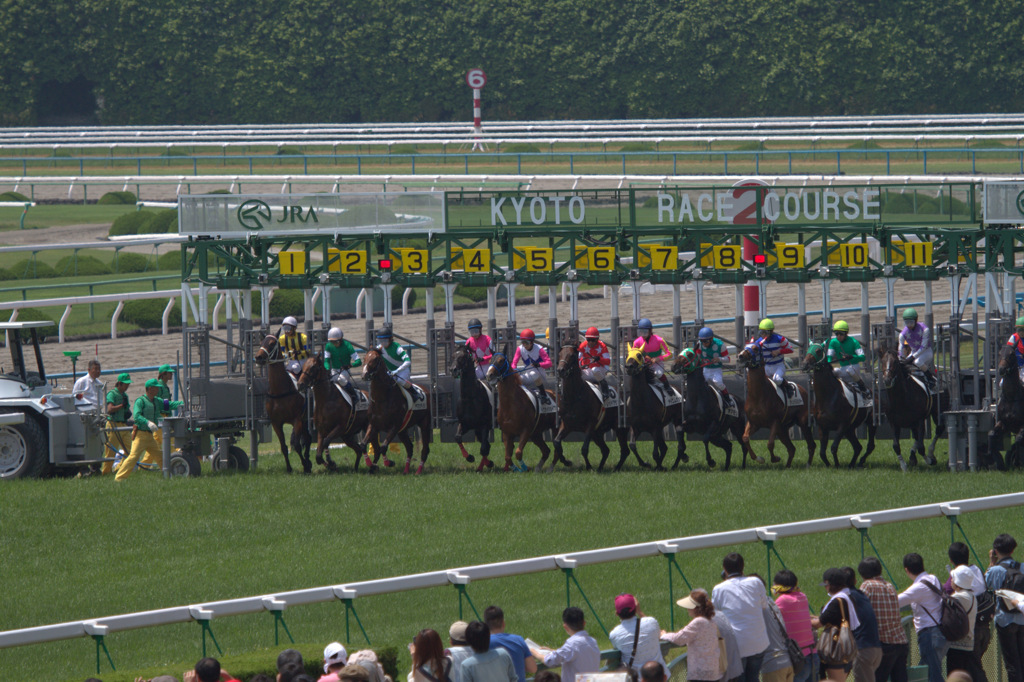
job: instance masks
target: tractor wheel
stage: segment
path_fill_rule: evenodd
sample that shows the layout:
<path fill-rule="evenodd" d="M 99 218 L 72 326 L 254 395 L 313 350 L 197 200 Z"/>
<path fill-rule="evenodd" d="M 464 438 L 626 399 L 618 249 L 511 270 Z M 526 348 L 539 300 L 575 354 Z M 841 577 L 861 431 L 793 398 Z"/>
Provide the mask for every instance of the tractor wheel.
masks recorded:
<path fill-rule="evenodd" d="M 46 434 L 37 421 L 30 415 L 26 414 L 24 423 L 0 426 L 0 479 L 28 477 L 37 478 L 44 473 L 49 462 Z M 8 409 L 5 413 L 14 412 Z"/>
<path fill-rule="evenodd" d="M 198 477 L 201 473 L 201 467 L 199 459 L 193 454 L 189 453 L 185 453 L 179 450 L 172 453 L 170 457 L 170 462 L 169 469 L 171 477 Z"/>
<path fill-rule="evenodd" d="M 226 456 L 215 455 L 213 461 L 213 470 L 218 471 L 245 472 L 249 470 L 250 464 L 248 456 L 242 448 L 232 445 L 229 448 Z"/>

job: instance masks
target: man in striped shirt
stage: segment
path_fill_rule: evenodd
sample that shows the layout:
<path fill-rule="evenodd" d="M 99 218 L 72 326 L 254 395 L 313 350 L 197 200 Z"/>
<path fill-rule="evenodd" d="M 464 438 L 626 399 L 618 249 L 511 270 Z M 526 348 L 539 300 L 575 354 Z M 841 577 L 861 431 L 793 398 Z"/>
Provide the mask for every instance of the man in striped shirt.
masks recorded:
<path fill-rule="evenodd" d="M 860 589 L 868 598 L 874 610 L 877 622 L 883 657 L 875 671 L 875 682 L 886 682 L 891 678 L 892 682 L 907 682 L 907 661 L 909 653 L 909 643 L 901 623 L 897 594 L 892 585 L 881 579 L 882 568 L 879 560 L 874 557 L 867 557 L 858 564 L 858 572 L 863 579 Z"/>

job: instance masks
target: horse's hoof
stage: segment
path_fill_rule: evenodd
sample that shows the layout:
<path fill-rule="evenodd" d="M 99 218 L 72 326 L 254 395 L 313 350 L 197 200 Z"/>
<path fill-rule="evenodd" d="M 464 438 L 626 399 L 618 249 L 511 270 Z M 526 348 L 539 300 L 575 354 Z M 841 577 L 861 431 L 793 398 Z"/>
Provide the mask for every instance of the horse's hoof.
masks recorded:
<path fill-rule="evenodd" d="M 475 461 L 475 457 L 471 454 L 467 454 L 463 456 L 468 463 L 472 463 Z"/>
<path fill-rule="evenodd" d="M 651 465 L 645 461 L 643 460 L 639 460 L 639 465 L 641 468 L 650 469 Z"/>
<path fill-rule="evenodd" d="M 503 471 L 507 473 L 511 471 L 511 466 L 510 464 L 506 464 L 503 469 Z"/>
<path fill-rule="evenodd" d="M 336 472 L 338 471 L 338 467 L 336 463 L 332 461 L 329 461 L 326 466 L 327 466 L 327 470 L 330 472 Z"/>
<path fill-rule="evenodd" d="M 709 469 L 713 469 L 716 468 L 716 463 L 714 460 L 708 459 L 707 461 L 707 465 Z"/>
<path fill-rule="evenodd" d="M 660 464 L 657 464 L 653 469 L 654 471 L 663 472 L 668 470 L 665 467 Z"/>
<path fill-rule="evenodd" d="M 758 456 L 753 456 L 752 458 L 754 462 L 761 464 L 765 464 L 765 460 L 762 457 Z"/>
<path fill-rule="evenodd" d="M 322 456 L 317 456 L 315 459 L 316 464 L 320 465 L 324 465 L 325 461 Z"/>
<path fill-rule="evenodd" d="M 493 468 L 494 466 L 494 462 L 488 459 L 485 459 L 486 464 L 487 468 Z"/>
<path fill-rule="evenodd" d="M 421 463 L 418 467 L 416 471 L 416 475 L 420 475 L 424 473 L 425 464 Z"/>
<path fill-rule="evenodd" d="M 367 455 L 364 460 L 367 467 L 368 468 L 372 470 L 377 468 L 377 466 L 372 462 L 371 458 Z"/>
<path fill-rule="evenodd" d="M 560 459 L 561 462 L 565 467 L 570 468 L 574 467 L 574 466 L 573 462 L 572 462 L 567 459 L 563 457 L 563 458 Z M 589 469 L 589 465 L 588 463 L 588 467 Z"/>
<path fill-rule="evenodd" d="M 408 474 L 410 471 L 411 463 L 407 460 L 404 466 L 402 474 Z"/>
<path fill-rule="evenodd" d="M 385 456 L 383 460 L 384 466 L 387 467 L 391 467 L 395 466 L 394 462 L 390 460 Z"/>
<path fill-rule="evenodd" d="M 937 463 L 936 457 L 930 455 L 926 457 L 926 461 L 929 466 L 935 466 Z"/>
<path fill-rule="evenodd" d="M 776 464 L 780 462 L 781 462 L 781 458 L 773 455 L 771 457 L 771 463 Z"/>
<path fill-rule="evenodd" d="M 376 465 L 371 464 L 367 468 L 368 473 L 373 474 L 375 474 L 379 472 L 379 467 Z"/>
<path fill-rule="evenodd" d="M 688 455 L 684 453 L 677 458 L 677 461 L 681 461 L 683 463 L 689 463 L 690 459 Z"/>
<path fill-rule="evenodd" d="M 908 463 L 910 467 L 915 467 L 917 464 L 917 460 L 916 455 L 911 455 L 909 458 Z"/>

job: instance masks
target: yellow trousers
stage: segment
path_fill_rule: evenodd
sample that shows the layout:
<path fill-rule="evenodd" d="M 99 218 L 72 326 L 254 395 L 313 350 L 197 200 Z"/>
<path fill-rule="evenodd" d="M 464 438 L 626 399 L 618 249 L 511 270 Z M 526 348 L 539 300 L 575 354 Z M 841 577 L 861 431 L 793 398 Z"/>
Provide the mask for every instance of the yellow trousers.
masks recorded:
<path fill-rule="evenodd" d="M 123 449 L 126 454 L 131 450 L 131 435 L 130 431 L 115 431 L 116 428 L 130 426 L 122 422 L 108 422 L 106 427 L 107 443 L 107 447 L 104 457 L 106 461 L 103 462 L 101 469 L 101 474 L 108 474 L 112 472 L 113 460 L 117 456 L 117 451 Z"/>
<path fill-rule="evenodd" d="M 128 477 L 133 472 L 141 454 L 146 453 L 141 463 L 154 463 L 158 468 L 162 466 L 162 449 L 153 434 L 147 431 L 139 430 L 133 442 L 130 454 L 123 461 L 118 469 L 115 479 L 122 480 Z"/>

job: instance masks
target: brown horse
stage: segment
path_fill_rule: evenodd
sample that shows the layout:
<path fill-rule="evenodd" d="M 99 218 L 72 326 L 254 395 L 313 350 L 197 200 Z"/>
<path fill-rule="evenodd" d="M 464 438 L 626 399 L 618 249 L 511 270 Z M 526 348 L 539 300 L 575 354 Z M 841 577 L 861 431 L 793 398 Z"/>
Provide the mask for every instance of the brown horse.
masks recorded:
<path fill-rule="evenodd" d="M 845 437 L 854 451 L 849 467 L 862 466 L 875 447 L 874 402 L 866 407 L 855 407 L 846 399 L 844 388 L 827 357 L 828 350 L 824 344 L 813 343 L 809 346 L 801 367 L 803 371 L 811 374 L 815 400 L 813 414 L 821 439 L 819 455 L 825 465 L 829 465 L 826 454 L 829 432 L 836 431 L 837 435 L 832 444 L 831 453 L 835 466 L 839 468 L 838 449 L 840 441 Z M 862 447 L 855 430 L 862 425 L 866 426 L 869 439 L 866 449 L 860 458 Z"/>
<path fill-rule="evenodd" d="M 562 453 L 562 441 L 570 432 L 582 432 L 584 436 L 581 452 L 588 470 L 593 470 L 588 457 L 590 441 L 594 441 L 601 453 L 601 459 L 597 469 L 602 470 L 609 455 L 609 449 L 604 439 L 604 433 L 614 429 L 620 448 L 620 459 L 625 460 L 629 454 L 626 436 L 627 429 L 618 427 L 620 408 L 616 407 L 605 409 L 602 401 L 583 378 L 579 362 L 579 351 L 575 345 L 565 345 L 559 352 L 557 370 L 562 386 L 558 413 L 560 420 L 559 428 L 553 439 L 555 460 L 570 465 Z"/>
<path fill-rule="evenodd" d="M 1004 345 L 998 355 L 997 372 L 1000 376 L 996 412 L 996 422 L 988 435 L 989 449 L 988 464 L 1002 470 L 1014 465 L 1024 465 L 1021 455 L 1024 444 L 1024 388 L 1021 384 L 1016 353 L 1013 346 Z M 1001 452 L 1006 433 L 1013 435 L 1011 447 L 1007 450 L 1005 464 Z"/>
<path fill-rule="evenodd" d="M 667 452 L 667 446 L 664 436 L 664 428 L 670 424 L 678 424 L 679 451 L 677 461 L 685 461 L 685 447 L 682 426 L 682 403 L 667 407 L 658 400 L 653 391 L 652 385 L 656 380 L 650 363 L 639 348 L 630 344 L 627 348 L 627 355 L 624 366 L 628 378 L 627 421 L 630 425 L 629 430 L 629 449 L 636 457 L 640 465 L 645 468 L 649 466 L 642 458 L 637 449 L 636 442 L 640 433 L 645 432 L 650 433 L 654 444 L 653 455 L 656 470 L 664 470 L 663 462 Z M 619 470 L 625 462 L 624 457 L 614 469 Z"/>
<path fill-rule="evenodd" d="M 290 423 L 292 427 L 291 442 L 292 448 L 299 456 L 304 470 L 307 474 L 313 469 L 309 454 L 312 440 L 306 422 L 306 397 L 296 389 L 284 366 L 286 359 L 282 356 L 277 337 L 268 334 L 254 355 L 253 360 L 261 366 L 267 365 L 268 389 L 265 402 L 266 414 L 278 439 L 285 460 L 287 472 L 292 473 L 292 468 L 289 459 L 289 450 L 284 435 L 283 426 Z M 323 463 L 318 453 L 317 462 Z"/>
<path fill-rule="evenodd" d="M 516 470 L 524 471 L 528 470 L 523 461 L 523 451 L 527 442 L 533 442 L 541 451 L 542 457 L 535 470 L 541 471 L 550 453 L 550 449 L 543 439 L 544 431 L 555 428 L 555 413 L 539 414 L 534 402 L 523 388 L 519 375 L 510 365 L 505 353 L 497 352 L 493 354 L 486 378 L 491 385 L 496 385 L 498 393 L 498 408 L 496 421 L 502 432 L 502 437 L 505 448 L 505 471 L 509 471 L 513 465 L 513 442 L 517 442 L 515 457 L 518 463 Z"/>
<path fill-rule="evenodd" d="M 323 463 L 325 458 L 328 469 L 335 470 L 336 466 L 330 457 L 329 448 L 330 443 L 340 439 L 354 451 L 355 455 L 353 470 L 358 470 L 360 458 L 363 454 L 363 448 L 357 437 L 367 424 L 367 410 L 355 410 L 333 385 L 329 377 L 329 373 L 324 364 L 322 352 L 304 361 L 302 372 L 299 379 L 299 389 L 306 390 L 311 387 L 314 395 L 314 423 L 317 434 L 318 449 L 316 459 L 317 463 Z M 372 471 L 374 467 L 367 456 L 367 465 Z"/>
<path fill-rule="evenodd" d="M 405 445 L 407 457 L 403 473 L 409 473 L 413 451 L 413 445 L 408 431 L 414 427 L 419 427 L 421 446 L 420 463 L 415 473 L 422 474 L 429 453 L 433 435 L 431 419 L 431 404 L 430 393 L 419 387 L 426 397 L 424 409 L 410 410 L 403 389 L 388 373 L 386 364 L 378 350 L 374 349 L 367 352 L 363 366 L 363 378 L 369 382 L 370 403 L 367 429 L 361 442 L 373 445 L 375 464 L 383 451 L 387 449 L 396 437 Z M 384 441 L 379 444 L 379 435 L 384 434 Z"/>
<path fill-rule="evenodd" d="M 449 371 L 450 375 L 460 382 L 459 402 L 456 407 L 456 417 L 458 425 L 454 438 L 465 460 L 470 463 L 474 462 L 474 456 L 467 451 L 463 442 L 463 432 L 472 431 L 480 445 L 481 461 L 476 471 L 481 471 L 486 467 L 494 467 L 489 458 L 491 433 L 493 429 L 493 418 L 491 400 L 487 390 L 476 377 L 476 356 L 467 346 L 462 345 L 455 351 Z"/>
<path fill-rule="evenodd" d="M 795 451 L 795 447 L 789 435 L 789 429 L 795 425 L 800 429 L 808 448 L 808 467 L 813 461 L 815 445 L 809 423 L 808 392 L 801 386 L 795 385 L 804 403 L 799 406 L 790 406 L 778 396 L 774 382 L 766 376 L 761 345 L 749 343 L 738 356 L 739 365 L 746 368 L 746 385 L 745 410 L 748 417 L 742 440 L 749 447 L 750 436 L 760 428 L 769 428 L 768 449 L 773 464 L 782 461 L 773 453 L 776 437 L 781 440 L 788 453 L 786 467 L 791 466 Z M 763 463 L 764 459 L 754 456 L 755 461 Z"/>

